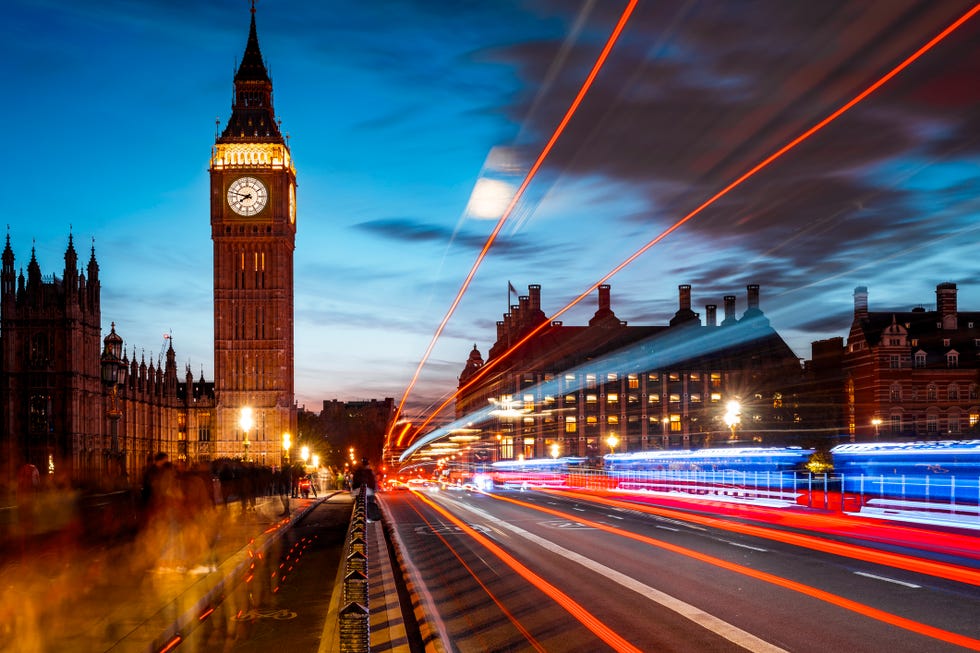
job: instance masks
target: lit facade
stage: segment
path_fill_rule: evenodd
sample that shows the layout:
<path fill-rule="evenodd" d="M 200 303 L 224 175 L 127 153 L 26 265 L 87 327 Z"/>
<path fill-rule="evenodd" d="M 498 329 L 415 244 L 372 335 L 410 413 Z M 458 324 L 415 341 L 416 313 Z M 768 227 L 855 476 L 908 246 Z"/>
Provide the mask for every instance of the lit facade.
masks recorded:
<path fill-rule="evenodd" d="M 524 343 L 525 336 L 547 318 L 541 309 L 540 286 L 533 284 L 497 325 L 497 338 L 486 361 L 474 345 L 460 378 L 456 412 L 458 419 L 489 404 L 499 407 L 490 423 L 480 424 L 483 442 L 490 441 L 498 458 L 537 457 L 556 455 L 597 456 L 614 451 L 705 446 L 739 442 L 794 444 L 799 424 L 794 391 L 801 377 L 801 362 L 771 326 L 759 307 L 759 286 L 747 287 L 747 307 L 740 319 L 735 315 L 736 296 L 724 296 L 724 319 L 716 321 L 717 304 L 706 304 L 706 323 L 691 308 L 691 287 L 679 286 L 679 308 L 668 324 L 660 326 L 630 326 L 612 311 L 609 285 L 599 286 L 597 311 L 587 326 L 569 326 L 554 321 Z M 726 405 L 733 400 L 739 401 L 739 426 L 734 429 L 725 422 Z M 499 368 L 485 374 L 483 368 L 512 347 L 516 349 Z"/>

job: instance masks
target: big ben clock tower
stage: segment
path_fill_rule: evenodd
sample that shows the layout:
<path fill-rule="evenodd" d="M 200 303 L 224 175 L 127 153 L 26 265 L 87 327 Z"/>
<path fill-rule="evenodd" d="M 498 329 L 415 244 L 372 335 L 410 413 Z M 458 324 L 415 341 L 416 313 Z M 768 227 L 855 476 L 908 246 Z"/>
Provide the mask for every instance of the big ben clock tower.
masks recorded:
<path fill-rule="evenodd" d="M 253 4 L 248 42 L 234 81 L 234 98 L 231 117 L 214 145 L 210 162 L 212 239 L 214 246 L 214 335 L 217 455 L 276 465 L 280 464 L 285 433 L 295 434 L 294 369 L 293 266 L 296 226 L 295 171 L 287 143 L 280 131 L 272 104 L 272 85 L 259 48 Z"/>

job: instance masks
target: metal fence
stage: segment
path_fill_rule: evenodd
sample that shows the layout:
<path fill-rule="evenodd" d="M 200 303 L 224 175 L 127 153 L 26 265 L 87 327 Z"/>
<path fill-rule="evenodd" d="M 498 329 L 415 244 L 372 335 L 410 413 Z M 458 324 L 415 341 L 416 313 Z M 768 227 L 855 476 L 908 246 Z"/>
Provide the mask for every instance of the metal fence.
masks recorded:
<path fill-rule="evenodd" d="M 882 516 L 901 514 L 907 516 L 980 525 L 980 477 L 959 477 L 947 475 L 875 475 L 811 474 L 802 472 L 679 470 L 627 470 L 611 473 L 601 469 L 582 469 L 568 473 L 560 486 L 590 490 L 618 490 L 678 494 L 723 500 L 739 500 L 789 505 L 795 504 L 818 509 Z"/>

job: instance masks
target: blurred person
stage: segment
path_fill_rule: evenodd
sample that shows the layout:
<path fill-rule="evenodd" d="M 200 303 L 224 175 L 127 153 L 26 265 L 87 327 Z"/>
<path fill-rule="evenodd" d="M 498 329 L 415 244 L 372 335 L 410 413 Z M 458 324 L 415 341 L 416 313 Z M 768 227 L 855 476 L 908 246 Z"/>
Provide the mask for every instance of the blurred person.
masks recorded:
<path fill-rule="evenodd" d="M 355 469 L 351 478 L 351 487 L 352 493 L 356 496 L 362 486 L 365 488 L 366 501 L 365 505 L 365 509 L 368 522 L 380 520 L 380 515 L 375 500 L 375 494 L 377 487 L 376 477 L 373 470 L 370 465 L 370 461 L 366 457 L 361 459 L 361 464 Z"/>

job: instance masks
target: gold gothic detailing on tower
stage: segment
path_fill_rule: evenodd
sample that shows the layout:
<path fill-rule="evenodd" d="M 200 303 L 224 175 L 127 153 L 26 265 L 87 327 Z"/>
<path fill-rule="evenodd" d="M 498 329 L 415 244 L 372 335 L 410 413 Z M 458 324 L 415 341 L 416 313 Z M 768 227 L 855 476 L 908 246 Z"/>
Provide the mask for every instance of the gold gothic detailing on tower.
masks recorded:
<path fill-rule="evenodd" d="M 296 176 L 290 151 L 274 113 L 271 81 L 260 51 L 253 12 L 247 45 L 234 81 L 234 99 L 229 120 L 213 146 L 210 160 L 212 237 L 214 249 L 214 341 L 218 455 L 276 466 L 285 460 L 284 434 L 296 432 L 294 377 L 293 257 L 296 228 Z"/>

